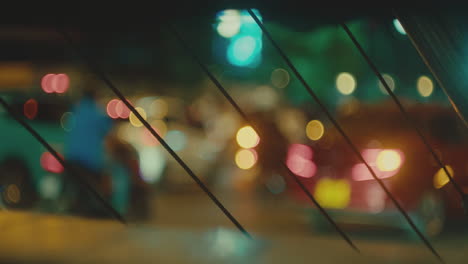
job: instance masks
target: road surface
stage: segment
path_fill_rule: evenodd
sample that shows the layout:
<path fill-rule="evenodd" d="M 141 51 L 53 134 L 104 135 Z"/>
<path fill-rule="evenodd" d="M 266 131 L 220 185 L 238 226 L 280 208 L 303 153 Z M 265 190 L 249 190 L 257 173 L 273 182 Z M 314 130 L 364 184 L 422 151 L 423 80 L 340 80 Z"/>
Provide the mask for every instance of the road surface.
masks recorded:
<path fill-rule="evenodd" d="M 219 191 L 217 195 L 252 235 L 254 240 L 245 239 L 210 201 L 205 195 L 198 191 L 186 191 L 187 192 L 160 193 L 153 200 L 153 216 L 150 221 L 143 223 L 130 223 L 127 227 L 111 220 L 96 220 L 65 216 L 57 216 L 27 212 L 1 211 L 0 216 L 0 262 L 5 263 L 201 263 L 396 263 L 439 263 L 417 238 L 397 230 L 375 229 L 364 230 L 358 229 L 348 230 L 351 237 L 362 253 L 358 254 L 333 232 L 325 233 L 317 233 L 310 226 L 302 208 L 284 197 L 271 195 L 263 198 L 245 193 L 230 194 Z M 468 241 L 466 232 L 455 229 L 431 241 L 447 263 L 467 263 Z"/>

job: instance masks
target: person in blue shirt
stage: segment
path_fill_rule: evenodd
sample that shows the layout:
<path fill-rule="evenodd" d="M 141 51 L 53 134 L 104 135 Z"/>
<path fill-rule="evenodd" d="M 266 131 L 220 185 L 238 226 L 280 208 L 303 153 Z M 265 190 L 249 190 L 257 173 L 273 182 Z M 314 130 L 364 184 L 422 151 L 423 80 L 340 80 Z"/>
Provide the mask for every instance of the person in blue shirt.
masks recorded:
<path fill-rule="evenodd" d="M 73 125 L 71 131 L 67 134 L 65 154 L 68 161 L 78 163 L 83 166 L 92 171 L 99 172 L 103 169 L 105 161 L 105 145 L 104 147 L 105 138 L 112 127 L 112 120 L 106 114 L 104 109 L 97 103 L 95 91 L 91 89 L 86 89 L 82 98 L 73 108 L 72 111 L 74 119 Z"/>
<path fill-rule="evenodd" d="M 110 186 L 109 180 L 107 180 L 107 187 L 103 172 L 105 164 L 105 140 L 113 125 L 113 121 L 106 114 L 97 101 L 95 89 L 89 87 L 85 87 L 82 98 L 73 106 L 72 111 L 74 117 L 72 126 L 65 139 L 65 160 L 73 171 L 64 181 L 64 187 L 63 192 L 68 213 L 94 217 L 106 217 L 105 211 L 92 196 L 74 177 L 79 177 L 87 182 L 107 199 L 108 199 Z"/>

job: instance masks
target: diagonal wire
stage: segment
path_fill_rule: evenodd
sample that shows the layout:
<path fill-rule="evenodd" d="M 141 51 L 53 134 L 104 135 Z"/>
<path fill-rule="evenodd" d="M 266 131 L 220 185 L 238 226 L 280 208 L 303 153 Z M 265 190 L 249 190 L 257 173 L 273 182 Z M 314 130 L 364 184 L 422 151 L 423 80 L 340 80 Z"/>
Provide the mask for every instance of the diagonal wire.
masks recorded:
<path fill-rule="evenodd" d="M 407 213 L 396 199 L 386 187 L 380 178 L 378 178 L 374 171 L 363 157 L 348 135 L 347 135 L 339 124 L 307 83 L 288 57 L 274 40 L 262 23 L 251 9 L 248 9 L 248 12 L 258 25 L 262 31 L 276 49 L 285 62 L 293 72 L 298 79 L 335 127 L 336 127 L 338 131 L 345 140 L 352 150 L 362 163 L 364 163 L 367 168 L 373 177 L 386 194 L 392 201 L 411 227 L 424 243 L 427 247 L 439 261 L 443 262 L 441 257 L 434 248 L 429 241 L 417 227 Z"/>
<path fill-rule="evenodd" d="M 122 93 L 98 67 L 95 63 L 84 54 L 74 43 L 70 35 L 64 30 L 58 28 L 58 31 L 75 51 L 79 55 L 80 55 L 91 71 L 95 73 L 98 78 L 100 78 L 117 97 L 124 102 L 124 103 L 138 119 L 169 153 L 196 183 L 209 197 L 225 215 L 247 238 L 252 239 L 252 237 L 240 223 L 216 197 L 200 179 L 180 157 L 176 153 L 145 119 L 141 115 Z"/>
<path fill-rule="evenodd" d="M 446 174 L 458 193 L 460 194 L 463 201 L 465 194 L 459 184 L 455 181 L 449 171 L 435 152 L 433 148 L 416 123 L 411 117 L 395 94 L 390 88 L 380 72 L 370 58 L 366 53 L 346 24 L 341 23 L 341 25 L 364 58 L 372 70 L 376 75 L 387 91 L 403 115 L 405 119 L 413 128 L 417 133 L 426 147 L 437 163 L 443 170 Z"/>
<path fill-rule="evenodd" d="M 239 106 L 217 79 L 213 74 L 195 53 L 188 44 L 182 37 L 173 25 L 169 25 L 170 30 L 172 31 L 180 43 L 187 52 L 206 74 L 219 90 L 247 123 L 249 123 L 255 131 L 260 132 L 251 121 L 248 116 Z M 317 207 L 321 213 L 336 230 L 349 245 L 356 251 L 360 253 L 359 249 L 356 247 L 352 241 L 337 224 L 326 211 L 317 201 L 310 192 L 304 185 L 289 169 L 283 161 L 282 166 L 285 171 L 287 171 L 288 176 L 292 177 L 302 190 L 313 203 Z"/>
<path fill-rule="evenodd" d="M 125 219 L 104 199 L 86 180 L 81 178 L 57 152 L 41 135 L 19 116 L 4 99 L 0 96 L 0 103 L 15 120 L 22 126 L 40 143 L 53 155 L 56 159 L 71 175 L 75 176 L 76 180 L 86 188 L 109 212 L 116 219 L 123 224 L 127 224 L 126 223 Z"/>
<path fill-rule="evenodd" d="M 459 109 L 457 105 L 453 100 L 451 96 L 450 96 L 446 87 L 430 63 L 427 57 L 422 51 L 419 45 L 417 44 L 412 35 L 409 31 L 405 30 L 405 31 L 411 42 L 413 46 L 416 50 L 421 58 L 428 68 L 447 97 L 452 107 L 459 118 L 467 129 L 468 129 L 468 122 L 463 115 Z M 403 28 L 405 28 L 406 22 L 402 22 L 402 21 L 397 13 L 393 8 L 392 11 L 395 16 L 400 22 L 402 24 Z"/>

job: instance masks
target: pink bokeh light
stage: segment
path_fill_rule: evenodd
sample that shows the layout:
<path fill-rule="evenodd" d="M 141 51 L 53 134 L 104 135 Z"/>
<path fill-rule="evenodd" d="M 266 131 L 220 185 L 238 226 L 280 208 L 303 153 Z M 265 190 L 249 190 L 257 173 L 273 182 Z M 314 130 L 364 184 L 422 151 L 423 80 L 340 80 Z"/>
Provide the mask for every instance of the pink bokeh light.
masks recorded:
<path fill-rule="evenodd" d="M 118 101 L 118 102 L 115 107 L 115 111 L 118 116 L 119 117 L 125 119 L 129 118 L 130 113 L 130 109 L 127 107 L 123 101 Z"/>
<path fill-rule="evenodd" d="M 317 172 L 317 168 L 316 164 L 312 160 L 313 156 L 313 152 L 310 146 L 299 144 L 291 144 L 288 151 L 288 155 L 286 160 L 286 164 L 289 169 L 296 175 L 301 177 L 310 178 L 314 176 Z"/>
<path fill-rule="evenodd" d="M 41 86 L 44 92 L 49 93 L 53 93 L 54 91 L 53 87 L 52 86 L 51 82 L 54 77 L 54 74 L 47 74 L 42 78 L 41 82 Z"/>
<path fill-rule="evenodd" d="M 106 110 L 107 110 L 107 113 L 111 118 L 116 119 L 119 117 L 118 113 L 116 111 L 116 107 L 120 101 L 117 99 L 113 99 L 108 102 Z"/>
<path fill-rule="evenodd" d="M 396 169 L 391 171 L 383 171 L 379 170 L 376 163 L 379 153 L 386 149 L 366 149 L 361 152 L 364 159 L 369 165 L 379 179 L 383 179 L 391 177 L 398 173 L 401 165 Z M 352 166 L 351 173 L 353 180 L 358 181 L 374 180 L 374 177 L 364 163 L 359 163 Z M 401 159 L 401 164 L 403 163 L 404 157 L 403 153 L 399 150 L 395 149 L 390 150 L 396 151 L 399 155 Z"/>
<path fill-rule="evenodd" d="M 55 74 L 49 73 L 44 76 L 41 81 L 41 86 L 44 92 L 49 93 L 63 93 L 67 91 L 69 87 L 70 81 L 70 80 L 67 74 Z"/>
<path fill-rule="evenodd" d="M 56 158 L 49 152 L 44 152 L 41 156 L 40 161 L 42 168 L 49 172 L 56 173 L 62 173 L 64 170 L 63 166 L 62 166 Z"/>
<path fill-rule="evenodd" d="M 53 87 L 52 85 L 53 90 L 57 93 L 64 93 L 68 90 L 70 82 L 68 75 L 64 74 L 58 74 L 54 76 L 53 81 Z"/>

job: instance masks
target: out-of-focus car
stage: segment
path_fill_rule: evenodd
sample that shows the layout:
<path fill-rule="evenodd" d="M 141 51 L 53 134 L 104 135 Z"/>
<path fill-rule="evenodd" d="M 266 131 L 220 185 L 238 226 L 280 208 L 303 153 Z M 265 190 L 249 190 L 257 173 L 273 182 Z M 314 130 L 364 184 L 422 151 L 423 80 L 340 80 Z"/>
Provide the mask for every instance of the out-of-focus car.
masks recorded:
<path fill-rule="evenodd" d="M 2 143 L 0 149 L 0 185 L 2 189 L 1 202 L 6 208 L 15 209 L 34 209 L 48 211 L 61 211 L 59 202 L 65 179 L 64 169 L 58 161 L 27 131 L 10 116 L 7 112 L 1 109 L 0 114 L 0 128 L 2 132 Z M 70 111 L 72 102 L 61 96 L 48 95 L 29 97 L 19 94 L 13 94 L 6 98 L 16 113 L 24 115 L 25 120 L 59 153 L 63 153 L 65 137 L 68 130 L 72 129 L 73 115 Z M 104 195 L 108 197 L 112 204 L 113 188 L 116 186 L 110 164 L 120 164 L 129 175 L 125 182 L 130 190 L 129 195 L 125 196 L 129 205 L 128 216 L 133 219 L 146 219 L 149 213 L 147 186 L 140 179 L 138 153 L 123 141 L 110 136 L 106 150 L 107 165 L 103 173 L 108 176 L 108 192 Z"/>
<path fill-rule="evenodd" d="M 463 207 L 460 198 L 444 172 L 435 161 L 413 128 L 406 123 L 399 110 L 391 102 L 372 105 L 359 105 L 339 117 L 339 122 L 376 174 L 417 224 L 422 231 L 430 236 L 440 234 L 447 220 L 458 219 L 463 215 Z M 299 166 L 306 159 L 314 165 L 306 178 L 301 179 L 323 207 L 327 208 L 330 213 L 337 222 L 361 225 L 391 226 L 405 229 L 409 226 L 366 167 L 353 152 L 335 128 L 330 125 L 319 140 L 310 146 L 295 146 L 296 153 L 288 153 L 288 159 L 293 155 L 307 155 L 296 160 L 288 160 Z M 464 130 L 452 109 L 437 105 L 409 104 L 406 109 L 422 131 L 456 181 L 466 190 L 468 186 L 468 168 L 466 160 L 468 153 L 468 143 Z M 326 228 L 324 217 L 318 215 L 318 210 L 312 210 L 313 223 L 319 228 Z M 306 201 L 306 197 L 296 188 L 292 193 L 299 201 Z"/>
<path fill-rule="evenodd" d="M 44 187 L 44 179 L 48 177 L 55 178 L 58 174 L 62 173 L 63 169 L 46 149 L 27 131 L 19 124 L 2 108 L 0 111 L 0 127 L 2 134 L 0 152 L 0 183 L 3 187 L 2 198 L 2 202 L 9 208 L 32 208 L 38 200 L 40 195 L 41 186 Z M 65 103 L 53 100 L 44 100 L 41 98 L 32 98 L 15 94 L 6 97 L 15 112 L 22 114 L 29 118 L 28 123 L 56 149 L 60 153 L 62 153 L 65 132 L 60 123 L 63 114 L 68 107 Z M 50 191 L 53 192 L 53 187 L 47 183 Z"/>

